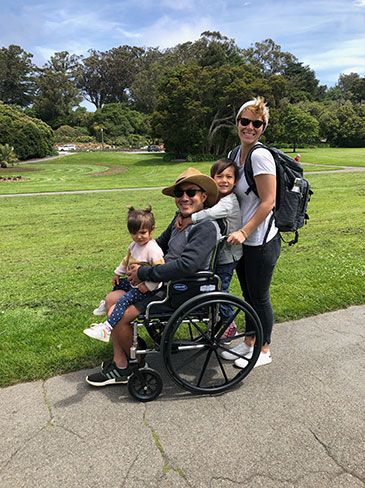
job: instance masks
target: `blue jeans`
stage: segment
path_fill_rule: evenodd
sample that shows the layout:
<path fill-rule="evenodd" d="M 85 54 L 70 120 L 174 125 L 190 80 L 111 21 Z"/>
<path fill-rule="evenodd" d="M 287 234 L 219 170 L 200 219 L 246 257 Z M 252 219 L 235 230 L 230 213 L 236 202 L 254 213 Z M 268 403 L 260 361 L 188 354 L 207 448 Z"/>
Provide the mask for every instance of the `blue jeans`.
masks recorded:
<path fill-rule="evenodd" d="M 229 288 L 234 271 L 239 263 L 237 262 L 232 262 L 230 263 L 222 264 L 218 264 L 216 271 L 216 274 L 220 277 L 221 281 L 221 291 L 229 294 Z M 231 315 L 233 314 L 234 310 L 232 306 L 223 304 L 220 307 L 220 313 L 223 323 L 226 323 Z"/>
<path fill-rule="evenodd" d="M 153 294 L 153 292 L 148 291 L 147 293 L 143 293 L 138 290 L 138 288 L 133 288 L 127 278 L 119 278 L 119 284 L 114 286 L 113 291 L 118 290 L 123 290 L 127 292 L 123 296 L 119 298 L 111 314 L 107 320 L 113 329 L 124 315 L 127 308 L 131 305 Z"/>

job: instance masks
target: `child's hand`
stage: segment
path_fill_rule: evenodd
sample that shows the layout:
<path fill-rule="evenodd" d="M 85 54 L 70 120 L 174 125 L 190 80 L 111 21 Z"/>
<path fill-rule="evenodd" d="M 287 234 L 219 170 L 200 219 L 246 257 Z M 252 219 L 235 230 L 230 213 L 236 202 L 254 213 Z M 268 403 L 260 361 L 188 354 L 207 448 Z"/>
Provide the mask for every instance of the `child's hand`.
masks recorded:
<path fill-rule="evenodd" d="M 183 219 L 181 214 L 179 213 L 176 219 L 175 224 L 176 229 L 180 231 L 182 230 Z"/>
<path fill-rule="evenodd" d="M 142 293 L 144 294 L 148 292 L 149 291 L 147 287 L 144 283 L 140 283 L 138 286 L 138 290 Z"/>
<path fill-rule="evenodd" d="M 113 287 L 117 285 L 119 285 L 119 275 L 115 274 L 113 278 L 112 285 L 113 283 Z"/>
<path fill-rule="evenodd" d="M 192 220 L 190 216 L 189 217 L 183 218 L 181 214 L 179 214 L 175 222 L 175 226 L 180 232 L 186 228 L 188 226 L 192 224 Z"/>

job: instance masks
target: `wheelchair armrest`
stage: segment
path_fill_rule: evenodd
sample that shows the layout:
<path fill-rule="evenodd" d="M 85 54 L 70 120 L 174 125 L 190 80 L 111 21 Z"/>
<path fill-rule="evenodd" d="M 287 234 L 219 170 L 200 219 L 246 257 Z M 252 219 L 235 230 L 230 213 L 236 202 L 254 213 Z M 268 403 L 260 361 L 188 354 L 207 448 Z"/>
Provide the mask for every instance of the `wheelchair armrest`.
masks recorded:
<path fill-rule="evenodd" d="M 183 303 L 193 296 L 212 291 L 216 291 L 220 289 L 220 278 L 211 271 L 208 270 L 204 271 L 200 271 L 192 275 L 168 282 L 166 297 L 162 300 L 150 302 L 147 306 L 145 315 L 148 320 L 150 315 L 154 313 L 152 309 L 154 306 L 158 306 L 164 304 L 171 308 L 172 311 L 178 308 Z"/>

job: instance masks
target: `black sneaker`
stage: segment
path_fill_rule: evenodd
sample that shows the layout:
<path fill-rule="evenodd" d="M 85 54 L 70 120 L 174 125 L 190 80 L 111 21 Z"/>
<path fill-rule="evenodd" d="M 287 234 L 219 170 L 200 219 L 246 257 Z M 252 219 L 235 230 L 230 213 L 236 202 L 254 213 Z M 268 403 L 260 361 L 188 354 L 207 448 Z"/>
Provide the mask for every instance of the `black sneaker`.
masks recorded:
<path fill-rule="evenodd" d="M 101 371 L 86 377 L 86 381 L 93 386 L 105 386 L 113 384 L 123 384 L 128 383 L 128 378 L 133 373 L 129 365 L 127 368 L 118 368 L 114 362 L 115 361 L 105 361 L 102 365 Z"/>

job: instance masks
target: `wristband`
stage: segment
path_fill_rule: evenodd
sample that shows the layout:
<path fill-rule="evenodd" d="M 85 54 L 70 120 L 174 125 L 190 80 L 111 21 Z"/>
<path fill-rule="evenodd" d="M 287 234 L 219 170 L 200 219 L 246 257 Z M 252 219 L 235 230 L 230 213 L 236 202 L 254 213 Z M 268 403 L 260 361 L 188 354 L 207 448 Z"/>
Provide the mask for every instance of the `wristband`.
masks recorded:
<path fill-rule="evenodd" d="M 238 230 L 241 232 L 242 232 L 245 237 L 246 240 L 248 237 L 248 235 L 246 231 L 242 228 Z"/>

